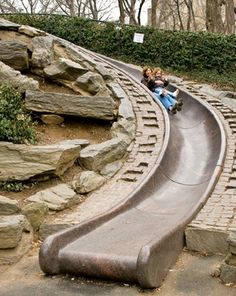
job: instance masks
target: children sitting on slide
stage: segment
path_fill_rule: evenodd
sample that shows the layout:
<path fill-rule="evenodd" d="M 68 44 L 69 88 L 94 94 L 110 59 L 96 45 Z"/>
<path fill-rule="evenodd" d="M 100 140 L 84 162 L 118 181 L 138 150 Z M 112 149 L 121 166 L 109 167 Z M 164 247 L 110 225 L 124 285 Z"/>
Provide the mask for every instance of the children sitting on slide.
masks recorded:
<path fill-rule="evenodd" d="M 175 114 L 177 111 L 181 111 L 183 103 L 182 100 L 177 101 L 176 99 L 178 95 L 179 91 L 178 88 L 176 91 L 172 92 L 168 91 L 165 87 L 169 84 L 168 80 L 163 77 L 162 69 L 158 67 L 153 70 L 152 69 L 152 68 L 147 66 L 143 68 L 143 76 L 141 82 L 145 85 L 154 93 L 156 98 L 161 101 L 161 102 L 167 110 L 173 114 Z"/>

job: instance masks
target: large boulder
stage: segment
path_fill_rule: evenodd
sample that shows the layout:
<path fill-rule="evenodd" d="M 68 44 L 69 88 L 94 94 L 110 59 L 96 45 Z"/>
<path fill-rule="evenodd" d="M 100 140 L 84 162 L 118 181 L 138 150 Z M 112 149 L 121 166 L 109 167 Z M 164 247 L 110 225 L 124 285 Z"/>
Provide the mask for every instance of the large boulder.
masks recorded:
<path fill-rule="evenodd" d="M 128 99 L 126 95 L 121 101 L 120 99 L 119 112 L 119 118 L 124 119 L 131 121 L 133 121 L 135 120 L 135 116 L 132 105 L 129 99 Z"/>
<path fill-rule="evenodd" d="M 92 171 L 85 171 L 73 177 L 72 186 L 75 190 L 78 193 L 83 194 L 88 193 L 100 187 L 106 180 L 104 177 Z"/>
<path fill-rule="evenodd" d="M 78 50 L 78 49 L 75 45 L 71 44 L 68 47 L 68 42 L 64 40 L 55 38 L 54 41 L 54 51 L 55 59 L 65 58 L 80 64 L 82 66 L 90 71 L 94 71 L 94 67 L 96 66 L 96 63 L 88 56 L 84 53 Z"/>
<path fill-rule="evenodd" d="M 107 84 L 107 85 L 112 92 L 114 96 L 118 98 L 120 100 L 127 98 L 126 94 L 122 87 L 117 83 L 113 81 L 112 81 L 108 83 Z"/>
<path fill-rule="evenodd" d="M 77 85 L 83 89 L 87 91 L 93 95 L 95 95 L 102 90 L 106 88 L 106 85 L 101 75 L 97 73 L 92 72 L 88 72 L 78 77 L 75 83 L 75 85 Z"/>
<path fill-rule="evenodd" d="M 114 176 L 123 165 L 123 161 L 121 160 L 117 160 L 111 163 L 109 163 L 106 165 L 104 167 L 100 172 L 101 175 L 107 177 L 105 178 L 110 178 Z"/>
<path fill-rule="evenodd" d="M 19 24 L 16 24 L 12 22 L 2 18 L 0 18 L 0 30 L 5 30 L 3 31 L 7 30 L 14 31 L 18 31 L 18 30 L 20 26 Z"/>
<path fill-rule="evenodd" d="M 28 225 L 26 224 L 28 223 L 24 215 L 12 215 L 10 216 L 0 216 L 0 249 L 2 249 L 15 248 L 21 240 L 23 231 L 27 230 Z"/>
<path fill-rule="evenodd" d="M 88 70 L 79 64 L 68 59 L 60 58 L 60 59 L 55 61 L 50 65 L 45 68 L 44 69 L 44 74 L 51 79 L 55 81 L 63 82 L 63 80 L 73 81 L 77 79 L 79 77 L 78 76 L 82 75 L 88 71 Z"/>
<path fill-rule="evenodd" d="M 37 231 L 44 220 L 48 212 L 48 206 L 42 203 L 30 203 L 26 205 L 25 205 L 22 210 L 22 213 L 26 216 L 34 231 Z"/>
<path fill-rule="evenodd" d="M 108 163 L 111 163 L 122 158 L 125 154 L 127 150 L 128 145 L 126 141 L 122 138 L 121 137 L 117 137 L 102 143 L 90 145 L 85 148 L 81 150 L 79 161 L 82 167 L 86 168 L 86 169 L 98 172 L 104 168 Z"/>
<path fill-rule="evenodd" d="M 114 122 L 112 126 L 111 131 L 113 137 L 122 137 L 128 143 L 126 144 L 130 144 L 135 137 L 136 127 L 135 122 L 131 120 L 121 119 L 116 122 Z"/>
<path fill-rule="evenodd" d="M 5 83 L 9 83 L 14 87 L 18 89 L 18 91 L 23 92 L 25 92 L 27 88 L 27 90 L 37 90 L 39 89 L 39 85 L 38 81 L 35 80 L 24 75 L 23 75 L 18 71 L 13 69 L 9 66 L 0 61 L 0 84 Z"/>
<path fill-rule="evenodd" d="M 21 239 L 17 246 L 15 248 L 1 249 L 0 250 L 0 265 L 8 265 L 13 264 L 17 262 L 32 248 L 33 236 L 33 231 L 29 231 L 31 232 L 23 232 L 22 235 Z"/>
<path fill-rule="evenodd" d="M 37 74 L 42 74 L 43 72 L 43 68 L 51 64 L 53 60 L 54 56 L 53 51 L 53 38 L 49 36 L 41 36 L 37 37 L 32 38 L 32 50 L 31 67 L 31 71 Z"/>
<path fill-rule="evenodd" d="M 111 72 L 101 64 L 97 64 L 95 67 L 95 70 L 102 76 L 104 80 L 114 80 L 114 78 Z"/>
<path fill-rule="evenodd" d="M 8 181 L 15 180 L 26 180 L 34 176 L 42 174 L 54 174 L 57 176 L 63 175 L 66 170 L 74 164 L 75 160 L 79 157 L 81 148 L 80 143 L 82 142 L 79 140 L 71 140 L 67 141 L 64 141 L 57 144 L 49 145 L 30 146 L 28 145 L 15 144 L 7 142 L 0 142 L 0 180 Z"/>
<path fill-rule="evenodd" d="M 14 214 L 20 212 L 20 208 L 18 202 L 16 200 L 12 200 L 6 197 L 0 195 L 0 215 L 9 215 Z"/>
<path fill-rule="evenodd" d="M 29 68 L 29 61 L 28 57 L 27 46 L 19 42 L 13 41 L 1 41 L 0 39 L 0 61 L 1 61 L 8 65 L 16 70 L 25 70 Z"/>
<path fill-rule="evenodd" d="M 45 113 L 50 113 L 62 115 L 71 115 L 83 117 L 87 117 L 100 119 L 107 120 L 111 120 L 115 119 L 116 115 L 116 110 L 115 112 L 116 105 L 113 99 L 109 96 L 103 97 L 84 96 L 74 95 L 68 94 L 47 92 L 33 91 L 27 91 L 25 98 L 25 106 L 27 110 Z"/>
<path fill-rule="evenodd" d="M 59 184 L 59 185 L 46 189 L 35 194 L 26 199 L 29 202 L 41 203 L 48 207 L 51 210 L 58 211 L 63 210 L 72 206 L 80 202 L 81 200 L 80 196 L 76 194 L 76 193 L 69 185 L 65 184 Z"/>
<path fill-rule="evenodd" d="M 227 239 L 227 241 L 229 244 L 229 251 L 227 255 L 223 261 L 220 266 L 219 273 L 221 274 L 219 274 L 221 281 L 222 281 L 227 284 L 236 284 L 236 231 L 234 231 L 230 233 Z"/>
<path fill-rule="evenodd" d="M 31 27 L 27 25 L 21 25 L 18 30 L 19 33 L 24 34 L 30 37 L 42 36 L 46 36 L 48 34 L 44 31 L 40 30 L 36 28 Z"/>

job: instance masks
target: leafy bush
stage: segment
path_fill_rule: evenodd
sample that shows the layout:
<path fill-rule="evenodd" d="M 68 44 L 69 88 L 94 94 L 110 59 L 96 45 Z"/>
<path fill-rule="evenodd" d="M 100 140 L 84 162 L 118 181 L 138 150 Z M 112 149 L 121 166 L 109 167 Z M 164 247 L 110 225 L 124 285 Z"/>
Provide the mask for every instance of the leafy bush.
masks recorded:
<path fill-rule="evenodd" d="M 31 127 L 33 127 L 33 122 L 30 115 L 24 112 L 21 94 L 12 87 L 13 86 L 3 84 L 5 85 L 0 85 L 0 141 L 7 141 L 20 144 L 25 143 L 36 143 L 36 135 L 35 130 Z"/>
<path fill-rule="evenodd" d="M 28 181 L 23 182 L 19 181 L 0 181 L 0 188 L 3 190 L 10 192 L 20 192 L 24 190 L 24 189 L 33 188 L 37 183 L 38 182 Z"/>
<path fill-rule="evenodd" d="M 11 192 L 19 192 L 23 191 L 23 190 L 25 187 L 23 183 L 21 182 L 14 182 L 0 181 L 0 188 L 6 191 Z"/>

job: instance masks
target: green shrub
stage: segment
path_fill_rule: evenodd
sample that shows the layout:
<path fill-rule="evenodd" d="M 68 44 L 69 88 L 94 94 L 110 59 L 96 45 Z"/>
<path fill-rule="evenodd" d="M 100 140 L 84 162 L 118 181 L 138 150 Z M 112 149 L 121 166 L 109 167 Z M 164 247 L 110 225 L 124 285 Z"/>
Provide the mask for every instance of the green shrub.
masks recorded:
<path fill-rule="evenodd" d="M 25 187 L 25 185 L 21 182 L 12 182 L 4 181 L 0 181 L 0 188 L 6 191 L 11 192 L 21 192 Z"/>
<path fill-rule="evenodd" d="M 20 192 L 26 189 L 34 187 L 37 183 L 38 182 L 28 181 L 23 182 L 19 181 L 0 181 L 0 189 L 5 190 L 3 191 L 14 192 Z"/>
<path fill-rule="evenodd" d="M 223 77 L 227 84 L 236 89 L 236 82 L 232 82 L 231 77 L 235 77 L 236 67 L 236 35 L 227 36 L 222 34 L 217 34 L 205 32 L 197 32 L 175 31 L 160 30 L 150 27 L 121 25 L 114 23 L 100 23 L 87 19 L 76 17 L 71 18 L 62 16 L 12 15 L 8 15 L 7 18 L 20 24 L 27 24 L 43 30 L 90 50 L 101 53 L 107 56 L 139 65 L 147 65 L 160 66 L 175 71 L 183 71 L 190 76 L 192 72 L 199 73 L 205 72 L 207 77 L 212 70 L 211 78 L 218 81 Z M 144 43 L 133 43 L 133 37 L 135 32 L 144 34 Z"/>
<path fill-rule="evenodd" d="M 91 50 L 115 57 L 122 57 L 130 62 L 146 64 L 158 64 L 162 66 L 171 66 L 173 69 L 186 71 L 193 70 L 211 69 L 216 70 L 220 73 L 228 71 L 235 71 L 236 57 L 234 53 L 236 49 L 236 35 L 229 36 L 204 32 L 171 31 L 154 29 L 150 27 L 121 25 L 109 22 L 105 23 L 99 23 L 88 19 L 77 17 L 67 17 L 56 15 L 47 16 L 33 15 L 8 15 L 7 18 L 21 24 L 27 24 L 36 27 Z M 135 32 L 144 33 L 144 43 L 138 44 L 133 42 L 133 36 Z"/>
<path fill-rule="evenodd" d="M 24 112 L 21 94 L 12 87 L 12 86 L 4 84 L 5 85 L 0 85 L 0 141 L 7 141 L 20 144 L 25 143 L 32 143 L 32 144 L 36 142 L 36 133 L 33 127 L 33 122 L 30 115 Z"/>

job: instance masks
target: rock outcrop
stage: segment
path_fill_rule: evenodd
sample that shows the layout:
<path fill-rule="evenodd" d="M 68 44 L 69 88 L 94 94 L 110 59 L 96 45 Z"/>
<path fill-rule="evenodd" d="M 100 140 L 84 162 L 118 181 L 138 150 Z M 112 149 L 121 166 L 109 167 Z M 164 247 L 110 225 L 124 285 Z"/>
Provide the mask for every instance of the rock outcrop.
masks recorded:
<path fill-rule="evenodd" d="M 111 176 L 121 166 L 115 166 L 110 173 L 106 172 L 106 168 L 123 158 L 126 154 L 127 147 L 132 141 L 135 135 L 135 118 L 131 104 L 125 92 L 116 80 L 112 72 L 106 68 L 102 61 L 95 60 L 72 44 L 50 35 L 40 30 L 27 26 L 22 26 L 0 19 L 0 83 L 10 83 L 25 95 L 25 108 L 31 112 L 36 112 L 46 124 L 59 124 L 63 122 L 64 116 L 85 117 L 114 121 L 111 129 L 113 138 L 103 143 L 90 145 L 76 141 L 65 142 L 52 145 L 24 145 L 0 142 L 0 181 L 22 181 L 44 174 L 60 176 L 77 161 L 87 170 L 92 170 L 97 173 L 103 171 L 104 175 Z M 61 84 L 73 90 L 74 94 L 64 94 L 52 92 L 45 92 L 41 90 L 38 81 L 28 77 L 15 69 L 24 70 L 48 79 L 55 83 Z"/>
<path fill-rule="evenodd" d="M 37 90 L 39 89 L 39 85 L 38 81 L 21 74 L 20 71 L 15 70 L 9 66 L 0 61 L 0 84 L 7 83 L 9 83 L 19 91 L 23 93 L 27 90 Z"/>
<path fill-rule="evenodd" d="M 85 148 L 81 150 L 79 161 L 82 167 L 97 172 L 98 172 L 105 167 L 104 166 L 115 161 L 116 160 L 120 159 L 125 155 L 127 147 L 128 147 L 127 143 L 125 142 L 123 138 L 122 138 L 117 137 L 102 143 L 90 145 Z"/>
<path fill-rule="evenodd" d="M 221 264 L 219 270 L 218 275 L 223 283 L 230 285 L 236 285 L 236 232 L 234 231 L 235 232 L 231 232 L 228 237 L 227 240 L 229 244 L 229 251 L 227 255 Z"/>
<path fill-rule="evenodd" d="M 29 61 L 27 49 L 27 46 L 19 42 L 13 41 L 0 41 L 0 60 L 4 63 L 13 68 L 17 70 L 27 70 L 29 67 Z"/>
<path fill-rule="evenodd" d="M 73 165 L 80 166 L 81 173 L 75 175 L 73 180 L 40 191 L 28 197 L 21 208 L 17 201 L 8 198 L 0 195 L 0 264 L 12 264 L 30 249 L 33 233 L 40 232 L 40 226 L 49 211 L 61 211 L 81 202 L 88 193 L 100 187 L 122 167 L 122 161 L 127 154 L 127 149 L 135 135 L 135 118 L 132 106 L 126 93 L 119 84 L 116 73 L 112 71 L 101 61 L 92 58 L 89 53 L 81 50 L 74 45 L 32 27 L 15 24 L 0 18 L 0 84 L 9 83 L 23 94 L 25 109 L 32 112 L 46 124 L 62 124 L 65 116 L 82 117 L 88 117 L 101 120 L 112 121 L 112 139 L 102 143 L 90 145 L 89 141 L 80 139 L 74 140 L 68 140 L 51 145 L 29 145 L 0 142 L 0 181 L 4 182 L 15 181 L 26 181 L 32 178 L 36 179 L 43 176 L 49 177 L 53 175 L 62 179 L 65 172 Z M 67 89 L 68 93 L 45 92 L 38 81 L 50 81 Z"/>
<path fill-rule="evenodd" d="M 20 212 L 20 207 L 17 201 L 16 200 L 12 200 L 6 197 L 0 195 L 0 215 L 10 215 L 15 214 Z"/>
<path fill-rule="evenodd" d="M 0 249 L 3 249 L 14 248 L 17 246 L 21 239 L 23 231 L 29 231 L 29 227 L 28 222 L 26 219 L 24 215 L 12 215 L 10 216 L 0 216 Z"/>
<path fill-rule="evenodd" d="M 48 212 L 48 206 L 42 203 L 30 203 L 28 204 L 22 208 L 22 213 L 25 215 L 32 227 L 35 232 L 38 231 L 40 226 L 44 220 Z"/>
<path fill-rule="evenodd" d="M 53 38 L 49 36 L 37 36 L 32 39 L 32 56 L 30 65 L 31 71 L 32 72 L 41 75 L 43 74 L 43 69 L 52 63 L 53 59 L 54 59 L 53 44 Z"/>
<path fill-rule="evenodd" d="M 42 174 L 49 173 L 54 175 L 59 176 L 63 175 L 66 170 L 73 165 L 75 160 L 79 157 L 81 148 L 80 143 L 84 144 L 84 141 L 76 140 L 72 141 L 71 140 L 65 141 L 52 145 L 35 146 L 31 145 L 16 144 L 5 142 L 0 142 L 0 180 L 7 181 L 19 180 L 20 181 L 27 180 L 32 177 Z"/>
<path fill-rule="evenodd" d="M 105 120 L 114 120 L 116 116 L 116 112 L 115 109 L 116 105 L 114 101 L 111 97 L 91 96 L 82 96 L 67 94 L 54 93 L 34 91 L 26 91 L 25 102 L 25 106 L 27 110 L 32 111 L 49 113 L 61 115 L 70 115 L 82 117 L 87 117 L 100 119 Z"/>
<path fill-rule="evenodd" d="M 26 199 L 29 202 L 41 203 L 47 206 L 50 210 L 57 211 L 63 210 L 76 204 L 80 202 L 80 196 L 76 194 L 76 193 L 69 185 L 65 184 L 59 184 L 59 185 L 46 189 L 35 194 Z"/>
<path fill-rule="evenodd" d="M 77 175 L 76 175 L 71 183 L 72 186 L 77 193 L 83 194 L 88 193 L 100 187 L 106 180 L 105 178 L 98 174 L 93 171 L 84 171 Z"/>

